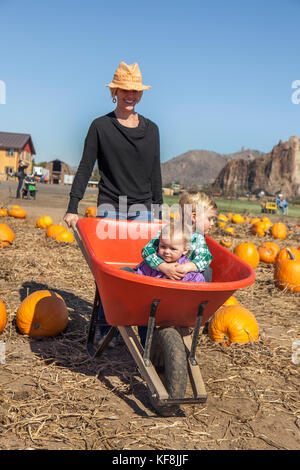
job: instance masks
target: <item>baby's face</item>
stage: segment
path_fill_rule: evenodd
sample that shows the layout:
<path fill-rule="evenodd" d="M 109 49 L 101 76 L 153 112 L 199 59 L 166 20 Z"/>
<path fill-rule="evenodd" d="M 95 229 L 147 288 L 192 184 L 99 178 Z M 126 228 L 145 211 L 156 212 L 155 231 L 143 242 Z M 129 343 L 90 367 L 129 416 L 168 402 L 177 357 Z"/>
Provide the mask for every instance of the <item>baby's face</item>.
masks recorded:
<path fill-rule="evenodd" d="M 187 253 L 187 250 L 185 248 L 185 244 L 183 239 L 181 238 L 169 239 L 171 238 L 164 238 L 160 237 L 160 239 L 158 251 L 159 256 L 167 262 L 174 262 L 178 260 L 182 255 Z"/>

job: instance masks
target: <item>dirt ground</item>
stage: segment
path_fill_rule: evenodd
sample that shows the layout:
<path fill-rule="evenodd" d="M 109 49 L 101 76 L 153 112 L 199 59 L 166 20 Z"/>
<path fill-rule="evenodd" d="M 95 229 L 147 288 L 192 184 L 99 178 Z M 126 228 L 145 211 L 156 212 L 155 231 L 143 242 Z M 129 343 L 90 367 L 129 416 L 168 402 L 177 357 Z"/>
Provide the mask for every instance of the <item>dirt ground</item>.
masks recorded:
<path fill-rule="evenodd" d="M 256 282 L 251 286 L 235 293 L 236 298 L 255 315 L 260 329 L 259 342 L 226 346 L 212 342 L 206 334 L 202 334 L 197 349 L 197 356 L 208 395 L 206 404 L 182 406 L 177 416 L 165 418 L 157 416 L 150 403 L 147 388 L 129 352 L 122 341 L 113 349 L 107 349 L 101 358 L 93 361 L 87 355 L 85 342 L 95 290 L 93 278 L 76 244 L 61 244 L 45 238 L 44 231 L 35 227 L 37 216 L 50 215 L 56 223 L 61 221 L 67 206 L 69 188 L 52 187 L 39 190 L 37 201 L 19 201 L 29 214 L 25 220 L 2 218 L 1 222 L 6 223 L 15 231 L 16 239 L 11 247 L 1 249 L 0 296 L 8 311 L 8 323 L 0 338 L 6 348 L 5 362 L 0 365 L 0 449 L 99 450 L 255 450 L 300 450 L 299 365 L 292 362 L 292 343 L 300 338 L 300 295 L 277 290 L 273 283 L 273 267 L 260 263 L 256 270 Z M 15 316 L 21 302 L 29 293 L 40 289 L 51 289 L 63 296 L 69 311 L 69 323 L 65 332 L 54 338 L 31 339 L 17 332 Z M 249 225 L 236 226 L 234 244 L 247 239 L 259 246 L 263 239 L 249 234 Z M 13 198 L 15 187 L 0 183 L 0 205 L 12 205 L 18 202 Z M 300 231 L 295 229 L 286 240 L 277 242 L 282 246 L 300 246 Z M 218 241 L 223 235 L 220 228 L 214 228 L 211 235 Z M 80 205 L 81 216 L 90 202 L 84 200 Z M 300 225 L 298 220 L 291 221 L 291 225 Z M 92 189 L 88 196 L 96 192 Z"/>

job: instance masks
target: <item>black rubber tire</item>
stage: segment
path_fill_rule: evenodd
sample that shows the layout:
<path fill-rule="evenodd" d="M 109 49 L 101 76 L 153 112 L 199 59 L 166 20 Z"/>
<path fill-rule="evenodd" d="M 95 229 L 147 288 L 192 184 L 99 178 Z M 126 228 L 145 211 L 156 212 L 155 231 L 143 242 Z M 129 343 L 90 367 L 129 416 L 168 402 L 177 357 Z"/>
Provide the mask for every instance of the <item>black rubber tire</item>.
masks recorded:
<path fill-rule="evenodd" d="M 175 328 L 168 327 L 168 328 L 157 329 L 154 333 L 153 338 L 150 356 L 151 361 L 160 377 L 170 397 L 179 399 L 184 398 L 186 392 L 187 382 L 187 376 L 188 372 L 187 367 L 187 357 L 184 344 L 181 336 Z M 172 416 L 180 409 L 179 405 L 159 405 L 154 399 L 150 399 L 152 404 L 158 412 L 160 414 L 164 416 Z"/>

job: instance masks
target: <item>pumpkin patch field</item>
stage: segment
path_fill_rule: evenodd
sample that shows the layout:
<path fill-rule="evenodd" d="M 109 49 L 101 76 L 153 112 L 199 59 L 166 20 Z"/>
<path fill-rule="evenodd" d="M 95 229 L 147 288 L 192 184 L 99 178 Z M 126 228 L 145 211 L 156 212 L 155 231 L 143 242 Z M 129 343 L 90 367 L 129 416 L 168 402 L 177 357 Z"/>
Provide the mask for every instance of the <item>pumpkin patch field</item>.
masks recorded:
<path fill-rule="evenodd" d="M 47 204 L 39 193 L 37 200 L 18 205 L 27 212 L 25 217 L 1 216 L 1 223 L 8 226 L 10 237 L 0 248 L 1 267 L 0 274 L 1 327 L 0 342 L 5 345 L 5 357 L 0 359 L 0 449 L 99 450 L 158 450 L 162 452 L 173 450 L 285 450 L 300 449 L 300 353 L 295 349 L 300 347 L 300 271 L 286 250 L 281 256 L 282 269 L 277 269 L 276 258 L 282 250 L 290 247 L 300 251 L 300 219 L 287 218 L 282 221 L 286 226 L 286 233 L 278 226 L 274 232 L 280 236 L 276 239 L 270 228 L 252 230 L 254 214 L 243 214 L 243 220 L 226 216 L 225 225 L 216 223 L 210 234 L 218 243 L 225 239 L 224 248 L 248 257 L 255 267 L 256 279 L 253 285 L 233 293 L 236 301 L 224 308 L 235 313 L 235 321 L 242 321 L 239 310 L 247 316 L 247 328 L 250 333 L 239 342 L 215 341 L 211 338 L 209 325 L 203 326 L 197 349 L 197 356 L 208 396 L 207 402 L 199 405 L 182 405 L 179 413 L 172 417 L 159 417 L 151 406 L 147 388 L 122 340 L 113 348 L 106 349 L 100 359 L 93 360 L 87 355 L 85 342 L 95 291 L 94 280 L 76 242 L 66 234 L 58 240 L 46 233 L 51 221 L 66 228 L 62 220 L 68 197 L 67 191 L 65 196 L 55 199 L 56 208 L 61 214 L 61 221 L 55 218 L 49 208 L 51 200 L 47 195 Z M 32 323 L 35 333 L 28 326 L 33 314 L 32 310 L 38 302 L 42 313 L 47 310 L 47 322 L 43 323 L 42 317 L 36 317 Z M 80 216 L 84 215 L 91 202 L 81 201 Z M 47 217 L 38 223 L 39 217 Z M 13 201 L 4 208 L 12 207 Z"/>

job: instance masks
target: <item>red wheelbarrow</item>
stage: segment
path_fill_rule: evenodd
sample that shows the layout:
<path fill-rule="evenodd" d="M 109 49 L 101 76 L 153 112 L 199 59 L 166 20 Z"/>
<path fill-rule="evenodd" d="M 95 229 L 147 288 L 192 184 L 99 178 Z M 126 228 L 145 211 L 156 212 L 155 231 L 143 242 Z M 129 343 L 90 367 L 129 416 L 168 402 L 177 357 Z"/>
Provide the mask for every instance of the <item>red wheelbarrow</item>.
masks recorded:
<path fill-rule="evenodd" d="M 165 416 L 174 414 L 181 404 L 205 403 L 207 395 L 196 356 L 196 348 L 201 327 L 226 300 L 237 290 L 251 285 L 255 279 L 255 274 L 252 268 L 210 237 L 205 237 L 213 257 L 211 265 L 213 275 L 211 283 L 184 282 L 143 276 L 120 269 L 124 267 L 134 267 L 142 260 L 141 251 L 148 241 L 156 235 L 163 225 L 162 221 L 154 222 L 143 222 L 94 218 L 81 218 L 73 228 L 77 242 L 88 264 L 95 279 L 96 291 L 87 339 L 87 350 L 92 359 L 101 354 L 118 330 L 121 335 L 150 391 L 150 400 L 158 413 Z M 107 323 L 111 327 L 104 339 L 95 343 L 96 333 L 100 323 L 98 316 L 100 301 L 103 305 Z M 133 327 L 143 325 L 148 326 L 145 347 L 142 347 Z M 192 386 L 193 396 L 185 398 L 188 376 Z M 189 333 L 192 326 L 193 334 Z"/>

